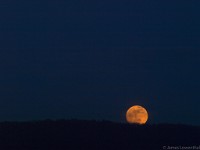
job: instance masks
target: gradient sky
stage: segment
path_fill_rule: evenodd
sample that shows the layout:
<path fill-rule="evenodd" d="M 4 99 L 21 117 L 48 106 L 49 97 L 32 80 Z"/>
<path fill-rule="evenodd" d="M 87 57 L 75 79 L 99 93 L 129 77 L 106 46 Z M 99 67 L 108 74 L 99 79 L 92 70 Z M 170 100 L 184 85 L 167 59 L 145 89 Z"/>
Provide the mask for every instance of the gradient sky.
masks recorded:
<path fill-rule="evenodd" d="M 124 122 L 126 109 L 135 104 L 144 106 L 149 112 L 149 123 L 156 123 L 166 122 L 173 123 L 200 124 L 200 28 L 200 0 L 183 1 L 143 0 L 102 0 L 98 1 L 90 0 L 43 0 L 37 1 L 17 0 L 0 0 L 0 121 L 13 120 L 60 119 L 101 119 Z"/>

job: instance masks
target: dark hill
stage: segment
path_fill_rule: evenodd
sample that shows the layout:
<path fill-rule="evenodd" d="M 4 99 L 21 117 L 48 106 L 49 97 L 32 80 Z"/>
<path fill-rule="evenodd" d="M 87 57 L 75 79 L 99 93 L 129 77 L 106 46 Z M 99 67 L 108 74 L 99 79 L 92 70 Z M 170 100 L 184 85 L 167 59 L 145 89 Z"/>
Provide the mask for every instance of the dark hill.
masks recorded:
<path fill-rule="evenodd" d="M 142 125 L 144 126 L 115 123 L 106 121 L 99 122 L 95 121 L 64 120 L 57 121 L 45 120 L 47 121 L 23 122 L 6 122 L 0 123 L 0 149 L 5 150 L 161 150 L 164 148 L 168 149 L 171 148 L 175 149 L 188 148 L 187 146 L 197 146 L 196 149 L 200 144 L 200 127 L 181 125 L 162 124 L 158 125 Z"/>

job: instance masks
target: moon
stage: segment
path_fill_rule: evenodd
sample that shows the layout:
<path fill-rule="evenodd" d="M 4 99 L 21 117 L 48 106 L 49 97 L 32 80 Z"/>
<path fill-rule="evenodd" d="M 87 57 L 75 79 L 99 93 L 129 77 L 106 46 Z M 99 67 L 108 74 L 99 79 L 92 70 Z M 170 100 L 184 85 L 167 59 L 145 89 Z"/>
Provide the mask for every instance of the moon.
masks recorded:
<path fill-rule="evenodd" d="M 147 111 L 144 107 L 137 105 L 131 107 L 127 110 L 126 115 L 126 119 L 128 123 L 133 124 L 138 124 L 142 125 L 146 123 L 148 119 L 148 115 Z"/>

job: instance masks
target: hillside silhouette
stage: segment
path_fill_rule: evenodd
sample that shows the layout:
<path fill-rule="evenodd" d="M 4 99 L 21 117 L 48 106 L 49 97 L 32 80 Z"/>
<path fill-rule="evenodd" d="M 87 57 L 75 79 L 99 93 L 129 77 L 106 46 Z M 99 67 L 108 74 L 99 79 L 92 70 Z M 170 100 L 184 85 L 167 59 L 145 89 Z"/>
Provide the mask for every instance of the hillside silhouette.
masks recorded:
<path fill-rule="evenodd" d="M 200 127 L 196 126 L 173 124 L 144 125 L 143 126 L 137 125 L 132 125 L 121 123 L 115 123 L 107 121 L 95 121 L 73 120 L 59 120 L 55 121 L 49 120 L 43 120 L 45 121 L 22 122 L 4 122 L 0 123 L 0 149 L 5 150 L 159 150 L 171 148 L 167 146 L 173 146 L 177 148 L 177 146 L 191 146 L 200 146 Z"/>

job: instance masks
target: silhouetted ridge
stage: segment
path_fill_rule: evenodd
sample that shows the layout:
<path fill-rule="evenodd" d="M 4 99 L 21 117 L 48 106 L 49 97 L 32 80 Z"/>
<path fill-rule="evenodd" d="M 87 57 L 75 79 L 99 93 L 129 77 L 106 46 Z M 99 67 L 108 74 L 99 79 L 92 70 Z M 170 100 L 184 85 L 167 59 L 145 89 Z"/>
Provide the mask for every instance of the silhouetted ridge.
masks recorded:
<path fill-rule="evenodd" d="M 0 146 L 2 150 L 60 150 L 128 150 L 152 150 L 163 149 L 163 146 L 198 146 L 200 143 L 200 127 L 181 125 L 159 124 L 161 125 L 142 125 L 144 126 L 115 123 L 107 121 L 102 121 L 66 120 L 60 120 L 56 121 L 48 120 L 43 121 L 23 122 L 6 122 L 0 123 Z"/>

